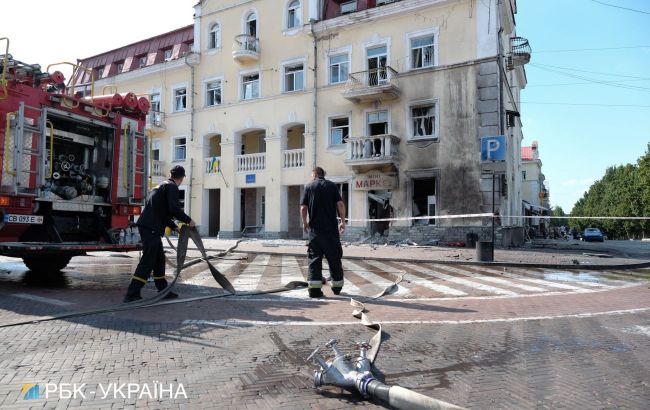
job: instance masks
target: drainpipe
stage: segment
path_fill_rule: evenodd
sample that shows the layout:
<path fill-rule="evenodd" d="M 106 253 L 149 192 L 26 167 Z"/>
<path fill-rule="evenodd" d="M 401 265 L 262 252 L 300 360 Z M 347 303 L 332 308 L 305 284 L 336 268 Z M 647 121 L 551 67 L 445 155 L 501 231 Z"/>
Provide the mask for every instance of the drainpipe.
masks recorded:
<path fill-rule="evenodd" d="M 318 50 L 317 45 L 317 39 L 315 35 L 314 29 L 314 25 L 317 21 L 313 19 L 310 19 L 310 31 L 313 38 L 314 74 L 314 81 L 312 95 L 313 93 L 313 130 L 312 134 L 313 152 L 312 159 L 313 157 L 313 165 L 312 169 L 316 167 L 317 165 L 316 161 L 317 157 L 317 136 L 318 114 L 318 100 L 317 102 L 318 94 L 317 88 L 318 72 L 318 59 L 317 54 Z"/>
<path fill-rule="evenodd" d="M 505 70 L 502 70 L 503 58 L 503 52 L 501 40 L 501 36 L 503 31 L 500 9 L 503 0 L 496 0 L 496 10 L 495 14 L 498 29 L 496 38 L 497 44 L 497 68 L 498 104 L 499 126 L 499 135 L 504 135 L 504 115 L 503 92 L 502 74 Z M 492 220 L 492 248 L 491 252 L 492 256 L 491 260 L 494 261 L 495 233 L 495 218 L 493 215 Z M 492 213 L 494 216 L 495 210 L 495 176 L 493 171 L 492 186 Z M 504 214 L 503 192 L 500 191 L 500 215 Z M 506 169 L 506 176 L 507 174 L 507 167 Z"/>
<path fill-rule="evenodd" d="M 185 56 L 185 64 L 190 68 L 191 74 L 190 97 L 190 142 L 193 143 L 195 122 L 195 69 L 200 61 L 200 55 L 197 53 L 192 51 Z M 188 215 L 191 215 L 192 185 L 192 177 L 193 159 L 191 156 L 190 161 L 189 178 L 188 189 L 189 193 L 188 202 Z"/>

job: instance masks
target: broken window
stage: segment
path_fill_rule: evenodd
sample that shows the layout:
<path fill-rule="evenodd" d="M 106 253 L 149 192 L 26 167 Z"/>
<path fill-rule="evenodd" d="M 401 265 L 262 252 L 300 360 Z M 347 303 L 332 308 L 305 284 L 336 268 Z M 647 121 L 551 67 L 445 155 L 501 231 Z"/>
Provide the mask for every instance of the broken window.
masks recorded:
<path fill-rule="evenodd" d="M 415 69 L 428 67 L 432 67 L 434 64 L 434 36 L 432 35 L 411 39 L 411 54 L 412 68 Z"/>
<path fill-rule="evenodd" d="M 381 135 L 388 134 L 388 110 L 382 110 L 380 111 L 372 112 L 367 114 L 368 136 Z"/>
<path fill-rule="evenodd" d="M 256 74 L 246 75 L 242 76 L 242 99 L 247 100 L 245 99 L 250 99 L 259 98 L 259 73 L 254 73 Z"/>
<path fill-rule="evenodd" d="M 417 106 L 411 107 L 412 129 L 412 138 L 436 138 L 435 113 L 435 105 L 430 104 L 428 105 Z"/>
<path fill-rule="evenodd" d="M 431 216 L 436 216 L 437 209 L 436 188 L 436 178 L 423 178 L 421 179 L 413 179 L 412 216 L 416 217 Z M 435 219 L 417 219 L 413 221 L 413 225 L 435 225 Z"/>
<path fill-rule="evenodd" d="M 330 119 L 330 146 L 342 145 L 342 144 L 346 143 L 349 136 L 350 125 L 350 121 L 349 117 L 343 117 L 341 118 L 334 118 Z"/>
<path fill-rule="evenodd" d="M 301 21 L 301 5 L 299 0 L 295 0 L 290 3 L 288 7 L 287 22 L 287 28 L 291 29 L 299 26 Z"/>

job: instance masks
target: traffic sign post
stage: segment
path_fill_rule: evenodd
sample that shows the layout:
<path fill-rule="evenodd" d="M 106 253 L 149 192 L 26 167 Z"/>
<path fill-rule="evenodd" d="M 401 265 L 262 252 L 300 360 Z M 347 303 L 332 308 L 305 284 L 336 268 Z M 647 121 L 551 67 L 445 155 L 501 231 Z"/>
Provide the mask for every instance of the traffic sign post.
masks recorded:
<path fill-rule="evenodd" d="M 492 174 L 492 225 L 491 260 L 494 261 L 495 224 L 495 176 L 498 172 L 500 174 L 506 172 L 506 139 L 504 135 L 500 135 L 496 136 L 491 136 L 481 137 L 481 164 L 482 172 Z"/>

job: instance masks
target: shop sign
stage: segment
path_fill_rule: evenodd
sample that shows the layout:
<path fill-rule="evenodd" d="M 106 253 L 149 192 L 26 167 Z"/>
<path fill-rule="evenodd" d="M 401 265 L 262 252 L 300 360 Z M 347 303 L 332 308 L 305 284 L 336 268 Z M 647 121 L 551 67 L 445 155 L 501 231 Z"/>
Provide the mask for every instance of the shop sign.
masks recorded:
<path fill-rule="evenodd" d="M 377 171 L 371 171 L 364 174 L 361 174 L 356 177 L 354 181 L 354 188 L 358 190 L 389 190 L 397 188 L 397 181 L 396 174 L 392 173 L 384 173 Z"/>

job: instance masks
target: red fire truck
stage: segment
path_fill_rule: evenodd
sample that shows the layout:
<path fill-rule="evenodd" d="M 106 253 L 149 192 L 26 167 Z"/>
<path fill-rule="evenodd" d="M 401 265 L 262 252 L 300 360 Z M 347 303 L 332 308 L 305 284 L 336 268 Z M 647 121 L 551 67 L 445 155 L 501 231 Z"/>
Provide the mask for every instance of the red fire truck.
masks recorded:
<path fill-rule="evenodd" d="M 91 78 L 83 84 L 65 84 L 63 74 L 42 72 L 39 65 L 24 63 L 12 58 L 7 45 L 5 55 L 0 54 L 0 216 L 0 255 L 20 257 L 30 270 L 40 272 L 58 271 L 66 266 L 72 257 L 91 251 L 130 251 L 142 248 L 139 239 L 128 225 L 140 211 L 147 193 L 149 144 L 143 130 L 150 102 L 131 93 L 93 97 L 93 73 L 78 75 L 84 68 L 74 65 L 72 78 Z"/>

